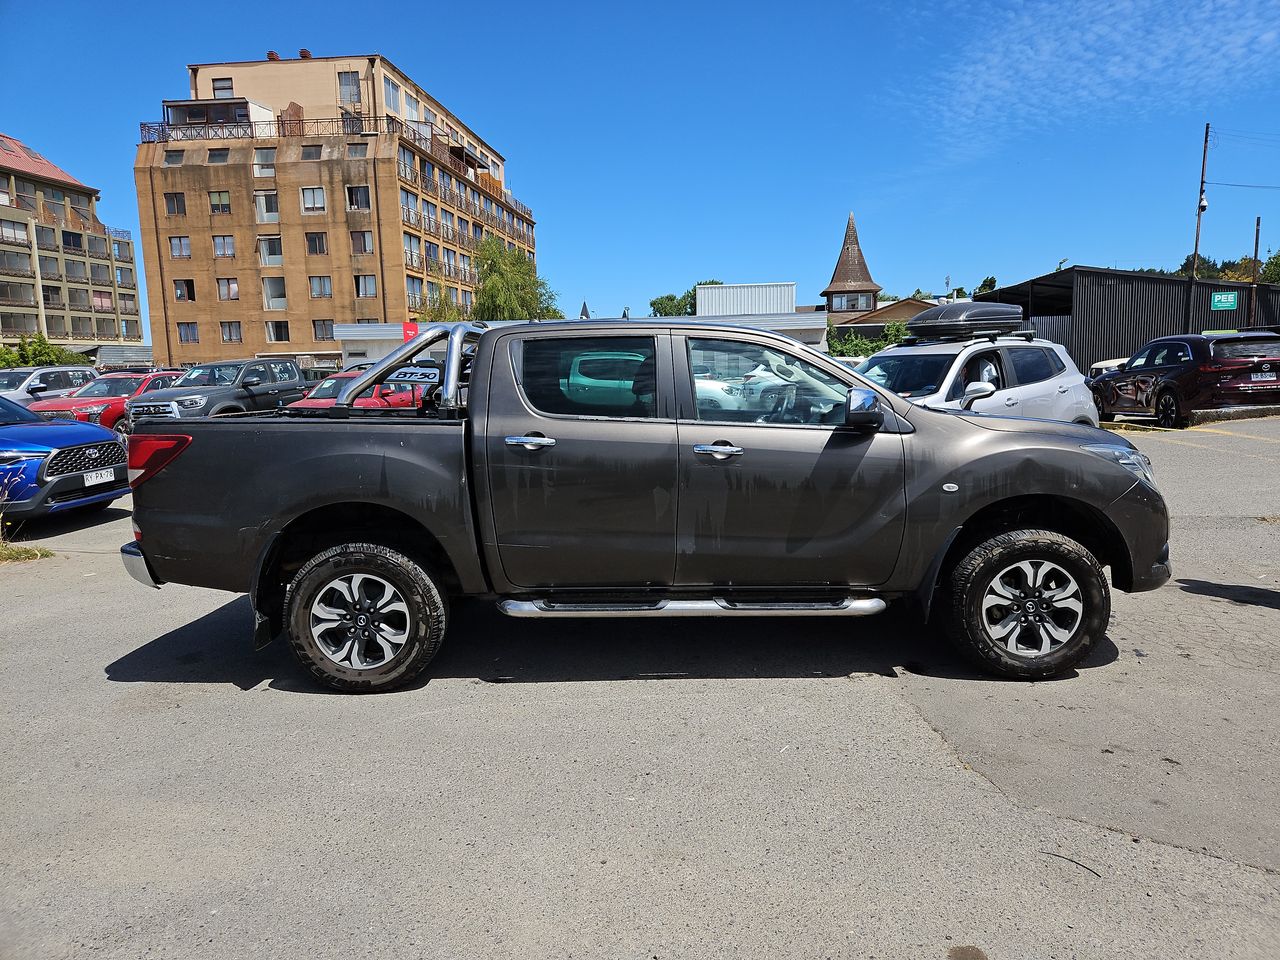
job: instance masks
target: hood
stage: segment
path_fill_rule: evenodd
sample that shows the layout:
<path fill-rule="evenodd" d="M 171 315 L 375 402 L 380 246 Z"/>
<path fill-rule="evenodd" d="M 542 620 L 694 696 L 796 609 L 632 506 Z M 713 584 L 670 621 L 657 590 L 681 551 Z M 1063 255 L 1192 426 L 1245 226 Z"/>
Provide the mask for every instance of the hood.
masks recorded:
<path fill-rule="evenodd" d="M 966 422 L 984 429 L 1002 432 L 1034 434 L 1066 441 L 1085 443 L 1105 443 L 1124 446 L 1133 446 L 1127 440 L 1110 431 L 1086 425 L 1050 420 L 1005 417 L 983 414 L 965 413 L 955 415 Z"/>
<path fill-rule="evenodd" d="M 55 421 L 0 426 L 0 448 L 33 452 L 46 452 L 55 449 L 100 442 L 118 442 L 115 434 L 110 430 L 99 425 L 77 421 Z"/>
<path fill-rule="evenodd" d="M 231 386 L 192 386 L 183 388 L 169 388 L 151 391 L 128 399 L 131 404 L 135 402 L 146 403 L 155 401 L 164 402 L 173 401 L 186 396 L 209 396 L 236 389 Z"/>
<path fill-rule="evenodd" d="M 125 402 L 130 397 L 107 397 L 81 398 L 64 397 L 45 400 L 34 401 L 27 407 L 34 412 L 47 411 L 55 411 L 78 410 L 90 407 L 108 405 Z"/>

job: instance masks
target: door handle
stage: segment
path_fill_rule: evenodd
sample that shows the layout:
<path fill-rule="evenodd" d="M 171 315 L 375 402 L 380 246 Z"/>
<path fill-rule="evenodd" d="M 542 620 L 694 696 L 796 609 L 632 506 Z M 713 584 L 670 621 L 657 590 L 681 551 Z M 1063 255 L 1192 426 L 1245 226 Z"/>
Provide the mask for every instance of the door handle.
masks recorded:
<path fill-rule="evenodd" d="M 744 453 L 744 448 L 723 443 L 714 443 L 710 444 L 695 444 L 692 449 L 696 454 L 713 456 L 719 459 L 725 459 L 732 456 L 738 456 Z"/>
<path fill-rule="evenodd" d="M 531 451 L 547 447 L 551 447 L 555 445 L 557 441 L 553 438 L 541 436 L 509 436 L 505 438 L 505 443 L 510 446 L 520 446 Z"/>
<path fill-rule="evenodd" d="M 1007 407 L 1011 407 L 1017 405 L 1019 401 L 1016 398 L 1010 397 L 1004 400 L 1004 405 Z"/>
<path fill-rule="evenodd" d="M 1060 394 L 1064 394 L 1068 392 L 1070 388 L 1064 385 L 1057 386 L 1057 392 Z"/>

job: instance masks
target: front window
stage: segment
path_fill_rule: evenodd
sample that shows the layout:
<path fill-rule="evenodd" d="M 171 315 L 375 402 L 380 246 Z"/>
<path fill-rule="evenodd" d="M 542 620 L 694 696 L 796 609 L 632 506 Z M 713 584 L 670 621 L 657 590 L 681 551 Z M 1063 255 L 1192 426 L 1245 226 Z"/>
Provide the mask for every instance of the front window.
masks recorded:
<path fill-rule="evenodd" d="M 187 371 L 173 383 L 174 388 L 196 386 L 224 386 L 234 384 L 243 365 L 234 363 L 223 363 L 194 366 Z"/>
<path fill-rule="evenodd" d="M 352 377 L 329 377 L 322 381 L 308 394 L 308 399 L 333 399 L 337 397 L 341 389 Z M 365 393 L 371 395 L 373 387 Z"/>
<path fill-rule="evenodd" d="M 656 345 L 653 337 L 617 337 L 597 336 L 517 340 L 512 346 L 514 363 L 524 395 L 535 409 L 546 414 L 594 417 L 635 417 L 652 418 L 657 416 Z"/>
<path fill-rule="evenodd" d="M 899 353 L 879 354 L 867 359 L 856 367 L 856 372 L 872 382 L 903 397 L 920 397 L 936 393 L 940 388 L 957 355 L 956 353 L 924 353 L 904 351 Z"/>
<path fill-rule="evenodd" d="M 135 378 L 102 377 L 91 381 L 87 384 L 74 392 L 71 396 L 77 399 L 90 398 L 119 397 L 130 396 L 136 391 L 143 381 L 141 377 Z"/>
<path fill-rule="evenodd" d="M 691 338 L 688 342 L 689 364 L 695 374 L 693 382 L 698 420 L 785 424 L 826 424 L 842 422 L 847 385 L 836 376 L 811 363 L 768 346 L 733 340 Z"/>

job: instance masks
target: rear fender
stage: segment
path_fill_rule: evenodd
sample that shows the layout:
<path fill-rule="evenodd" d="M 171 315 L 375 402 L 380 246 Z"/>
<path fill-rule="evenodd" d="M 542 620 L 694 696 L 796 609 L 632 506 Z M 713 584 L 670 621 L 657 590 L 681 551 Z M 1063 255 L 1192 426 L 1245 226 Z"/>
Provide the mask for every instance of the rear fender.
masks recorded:
<path fill-rule="evenodd" d="M 250 587 L 250 596 L 254 617 L 254 648 L 259 651 L 272 642 L 284 629 L 283 607 L 284 603 L 284 589 L 277 574 L 280 556 L 280 533 L 273 533 L 260 553 L 255 565 Z"/>

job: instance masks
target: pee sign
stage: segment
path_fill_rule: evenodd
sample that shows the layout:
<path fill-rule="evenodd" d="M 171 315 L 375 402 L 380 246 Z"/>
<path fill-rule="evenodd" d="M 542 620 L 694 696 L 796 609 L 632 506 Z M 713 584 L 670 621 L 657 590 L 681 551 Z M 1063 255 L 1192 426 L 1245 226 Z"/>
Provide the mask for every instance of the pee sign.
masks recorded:
<path fill-rule="evenodd" d="M 419 324 L 415 321 L 402 322 L 402 332 L 404 342 L 407 342 L 417 336 L 419 332 Z"/>
<path fill-rule="evenodd" d="M 1215 311 L 1224 310 L 1233 310 L 1237 309 L 1238 303 L 1238 291 L 1216 291 L 1211 293 L 1211 310 Z"/>

